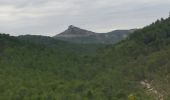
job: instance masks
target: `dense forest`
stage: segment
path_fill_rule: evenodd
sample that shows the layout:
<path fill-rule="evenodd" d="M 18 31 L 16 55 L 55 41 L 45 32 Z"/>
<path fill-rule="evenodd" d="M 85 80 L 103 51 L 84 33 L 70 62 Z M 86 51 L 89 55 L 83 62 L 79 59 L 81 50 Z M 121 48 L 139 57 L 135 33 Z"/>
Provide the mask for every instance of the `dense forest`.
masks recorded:
<path fill-rule="evenodd" d="M 126 39 L 114 45 L 86 44 L 74 44 L 65 42 L 58 40 L 54 40 L 49 37 L 41 37 L 27 36 L 15 37 L 4 34 L 0 34 L 0 100 L 158 100 L 168 100 L 170 97 L 170 48 L 170 18 L 158 20 L 142 29 L 137 30 Z"/>

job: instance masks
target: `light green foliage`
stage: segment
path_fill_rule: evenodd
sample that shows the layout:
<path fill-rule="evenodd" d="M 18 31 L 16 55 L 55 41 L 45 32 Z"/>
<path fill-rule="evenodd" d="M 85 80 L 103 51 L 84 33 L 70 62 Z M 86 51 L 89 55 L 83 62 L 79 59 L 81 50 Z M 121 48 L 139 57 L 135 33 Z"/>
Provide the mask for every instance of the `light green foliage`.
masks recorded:
<path fill-rule="evenodd" d="M 130 94 L 128 97 L 128 100 L 137 100 L 137 98 L 134 94 Z"/>

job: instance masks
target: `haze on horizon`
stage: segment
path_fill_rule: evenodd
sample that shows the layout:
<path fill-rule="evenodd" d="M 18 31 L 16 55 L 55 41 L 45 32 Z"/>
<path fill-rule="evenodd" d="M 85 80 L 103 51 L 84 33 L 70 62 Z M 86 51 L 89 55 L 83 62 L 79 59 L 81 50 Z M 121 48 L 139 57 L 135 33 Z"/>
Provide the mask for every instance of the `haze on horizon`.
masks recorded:
<path fill-rule="evenodd" d="M 125 29 L 140 28 L 151 23 L 157 19 L 164 18 L 168 17 L 168 13 L 170 9 L 170 0 L 144 0 L 140 1 L 134 0 L 96 0 L 12 0 L 14 1 L 8 0 L 0 0 L 0 33 L 8 33 L 12 35 L 31 34 L 38 35 L 47 35 L 52 36 L 65 30 L 69 25 L 73 25 L 96 32 L 107 32 L 116 29 Z"/>

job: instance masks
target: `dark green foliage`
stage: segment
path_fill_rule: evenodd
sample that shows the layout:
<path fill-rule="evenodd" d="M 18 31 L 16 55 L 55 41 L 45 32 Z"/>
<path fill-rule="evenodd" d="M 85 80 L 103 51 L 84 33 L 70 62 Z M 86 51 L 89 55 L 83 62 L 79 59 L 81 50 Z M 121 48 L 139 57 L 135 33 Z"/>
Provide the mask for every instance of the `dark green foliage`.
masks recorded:
<path fill-rule="evenodd" d="M 103 64 L 99 62 L 99 58 L 89 52 L 84 53 L 82 52 L 77 53 L 72 51 L 72 47 L 75 45 L 69 46 L 70 49 L 57 49 L 60 47 L 52 47 L 52 48 L 42 44 L 36 44 L 28 42 L 24 42 L 15 38 L 16 40 L 14 42 L 12 37 L 5 40 L 9 45 L 4 48 L 3 52 L 1 52 L 0 63 L 0 87 L 1 85 L 0 92 L 0 99 L 11 100 L 71 100 L 98 100 L 126 99 L 129 94 L 138 90 L 138 86 L 134 87 L 133 86 L 134 83 L 128 82 L 126 78 L 120 73 L 116 71 L 107 69 L 107 64 Z M 10 46 L 10 41 L 12 41 L 13 46 Z M 63 45 L 60 45 L 61 48 L 64 48 Z M 21 43 L 17 42 L 20 41 Z M 91 47 L 91 45 L 88 46 Z"/>
<path fill-rule="evenodd" d="M 130 36 L 127 40 L 122 41 L 119 43 L 111 47 L 104 49 L 102 55 L 100 55 L 104 60 L 100 60 L 100 62 L 106 63 L 113 66 L 110 67 L 116 70 L 120 70 L 120 72 L 128 77 L 138 81 L 144 80 L 148 80 L 151 81 L 153 86 L 162 94 L 163 94 L 165 99 L 169 100 L 165 98 L 170 94 L 169 87 L 169 79 L 170 73 L 169 75 L 170 67 L 169 69 L 170 51 L 170 39 L 169 35 L 170 31 L 170 18 L 163 20 L 159 20 L 152 24 L 140 30 L 138 30 L 132 34 Z"/>

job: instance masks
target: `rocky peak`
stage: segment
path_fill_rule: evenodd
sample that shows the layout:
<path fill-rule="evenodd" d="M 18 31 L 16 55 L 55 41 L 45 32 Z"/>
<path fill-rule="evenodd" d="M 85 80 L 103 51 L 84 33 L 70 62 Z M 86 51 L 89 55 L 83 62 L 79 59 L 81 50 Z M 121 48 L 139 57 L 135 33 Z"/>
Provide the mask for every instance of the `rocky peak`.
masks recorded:
<path fill-rule="evenodd" d="M 77 27 L 73 25 L 70 25 L 68 28 L 68 29 L 61 33 L 56 36 L 59 37 L 82 37 L 86 36 L 93 35 L 96 33 L 94 32 L 93 32 L 83 29 Z"/>
<path fill-rule="evenodd" d="M 77 28 L 73 25 L 71 25 L 67 28 L 70 29 L 72 29 Z"/>

